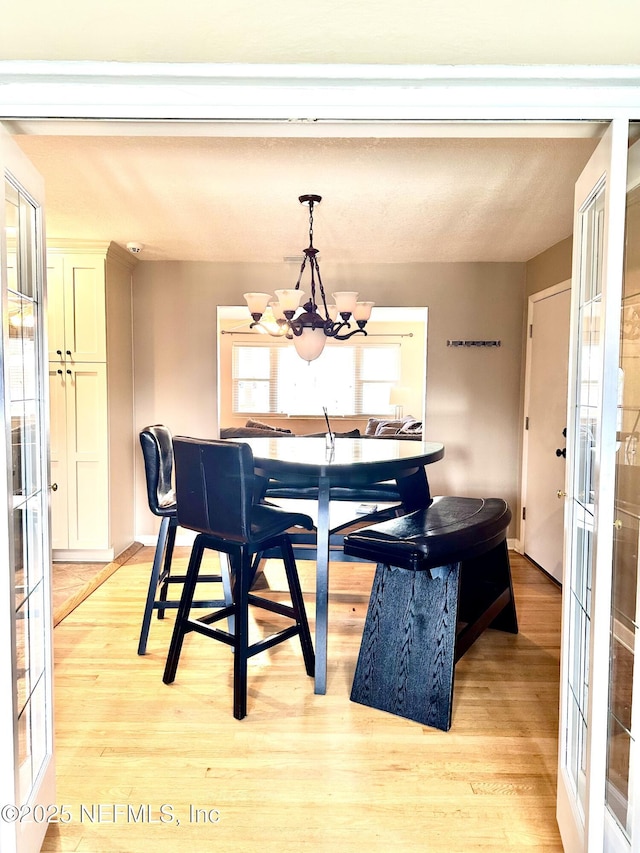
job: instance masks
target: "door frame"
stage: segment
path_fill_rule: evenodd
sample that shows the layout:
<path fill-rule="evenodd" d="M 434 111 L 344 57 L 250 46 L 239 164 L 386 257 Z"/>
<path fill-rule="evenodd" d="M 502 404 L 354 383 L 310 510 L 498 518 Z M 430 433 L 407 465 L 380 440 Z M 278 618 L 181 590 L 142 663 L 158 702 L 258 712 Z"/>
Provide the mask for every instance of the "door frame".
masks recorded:
<path fill-rule="evenodd" d="M 0 61 L 0 119 L 19 120 L 22 132 L 29 132 L 33 122 L 49 120 L 49 133 L 69 132 L 68 119 L 76 120 L 74 133 L 110 133 L 103 120 L 125 121 L 127 132 L 135 132 L 132 121 L 154 122 L 165 132 L 167 121 L 187 122 L 173 131 L 183 134 L 212 133 L 212 127 L 201 128 L 187 123 L 225 122 L 219 131 L 229 136 L 237 132 L 234 122 L 252 122 L 251 135 L 270 135 L 274 122 L 281 124 L 276 133 L 316 136 L 336 132 L 335 122 L 343 136 L 346 123 L 354 136 L 369 135 L 372 123 L 393 123 L 393 133 L 450 135 L 452 129 L 426 123 L 479 122 L 482 135 L 501 133 L 487 122 L 516 122 L 525 135 L 553 135 L 560 124 L 575 121 L 574 134 L 589 133 L 583 122 L 640 116 L 640 65 L 510 66 L 367 65 L 147 63 L 18 60 Z M 531 122 L 539 125 L 533 134 Z"/>
<path fill-rule="evenodd" d="M 531 378 L 531 368 L 533 340 L 530 336 L 528 331 L 533 323 L 534 308 L 536 303 L 571 289 L 571 278 L 563 281 L 535 293 L 529 296 L 527 310 L 525 372 L 523 403 L 524 416 L 522 427 L 521 498 L 521 506 L 525 507 L 527 503 L 526 498 L 527 494 L 528 478 L 529 433 L 526 424 L 526 414 L 529 410 L 529 406 Z M 521 516 L 518 541 L 520 553 L 525 554 L 526 519 Z"/>
<path fill-rule="evenodd" d="M 595 133 L 589 123 L 640 119 L 640 66 L 507 66 L 221 65 L 96 62 L 0 61 L 0 123 L 18 121 L 21 132 L 41 132 L 43 120 L 49 133 L 123 133 L 144 133 L 275 135 L 386 135 L 451 135 L 451 122 L 457 135 L 504 135 L 504 131 L 535 135 Z"/>

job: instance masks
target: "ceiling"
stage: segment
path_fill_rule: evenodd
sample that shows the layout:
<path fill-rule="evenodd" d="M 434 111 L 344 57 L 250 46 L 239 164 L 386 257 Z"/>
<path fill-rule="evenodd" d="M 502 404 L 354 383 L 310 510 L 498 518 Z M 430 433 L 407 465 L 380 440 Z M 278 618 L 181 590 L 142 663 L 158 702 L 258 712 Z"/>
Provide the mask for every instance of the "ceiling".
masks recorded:
<path fill-rule="evenodd" d="M 517 65 L 542 64 L 637 64 L 639 55 L 638 35 L 640 11 L 635 0 L 572 0 L 533 2 L 506 0 L 369 0 L 320 0 L 302 5 L 299 0 L 271 0 L 259 4 L 252 0 L 183 0 L 178 4 L 165 4 L 152 0 L 110 0 L 106 3 L 71 0 L 49 3 L 36 0 L 3 3 L 0 33 L 0 55 L 5 59 L 177 62 L 266 63 L 480 64 Z"/>
<path fill-rule="evenodd" d="M 503 126 L 499 131 L 489 126 L 395 126 L 302 128 L 197 125 L 193 127 L 123 125 L 32 122 L 28 128 L 12 126 L 16 140 L 45 179 L 48 238 L 143 243 L 139 260 L 165 260 L 276 263 L 300 254 L 307 243 L 307 210 L 296 201 L 302 193 L 317 193 L 324 198 L 315 213 L 314 241 L 324 260 L 353 263 L 384 263 L 474 261 L 526 261 L 572 233 L 573 185 L 597 142 L 598 125 Z"/>

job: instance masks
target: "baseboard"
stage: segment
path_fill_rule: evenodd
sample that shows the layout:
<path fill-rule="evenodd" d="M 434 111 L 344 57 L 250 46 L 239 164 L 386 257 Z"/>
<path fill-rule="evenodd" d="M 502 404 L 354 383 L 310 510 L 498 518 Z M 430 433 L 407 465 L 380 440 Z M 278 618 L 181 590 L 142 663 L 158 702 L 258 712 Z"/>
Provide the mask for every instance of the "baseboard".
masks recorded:
<path fill-rule="evenodd" d="M 116 556 L 113 549 L 54 549 L 52 552 L 52 558 L 54 562 L 63 562 L 67 563 L 78 562 L 82 563 L 101 562 L 111 562 Z"/>
<path fill-rule="evenodd" d="M 195 532 L 178 528 L 175 544 L 177 546 L 191 546 L 197 534 Z M 155 547 L 157 542 L 157 535 L 151 535 L 145 534 L 136 536 L 136 541 L 147 547 Z"/>

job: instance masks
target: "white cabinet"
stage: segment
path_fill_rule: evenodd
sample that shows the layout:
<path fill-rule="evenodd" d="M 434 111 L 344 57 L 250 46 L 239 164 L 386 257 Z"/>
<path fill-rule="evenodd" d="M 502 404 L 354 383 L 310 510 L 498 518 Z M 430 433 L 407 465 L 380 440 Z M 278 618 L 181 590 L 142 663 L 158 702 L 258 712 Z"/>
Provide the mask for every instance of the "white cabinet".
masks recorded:
<path fill-rule="evenodd" d="M 81 247 L 49 246 L 47 254 L 48 282 L 49 376 L 51 418 L 50 465 L 53 488 L 51 499 L 53 556 L 55 560 L 110 561 L 133 542 L 133 502 L 135 446 L 133 423 L 133 379 L 131 293 L 131 274 L 135 259 L 114 243 Z"/>
<path fill-rule="evenodd" d="M 86 254 L 71 254 L 59 255 L 48 250 L 48 316 L 49 360 L 61 362 L 70 359 L 75 362 L 102 362 L 106 361 L 105 288 L 105 260 L 98 255 Z"/>
<path fill-rule="evenodd" d="M 109 495 L 108 470 L 107 398 L 106 363 L 86 363 L 61 367 L 50 363 L 51 439 L 51 478 L 58 487 L 52 494 L 52 546 L 54 551 L 70 549 L 94 549 L 110 550 L 108 505 Z"/>

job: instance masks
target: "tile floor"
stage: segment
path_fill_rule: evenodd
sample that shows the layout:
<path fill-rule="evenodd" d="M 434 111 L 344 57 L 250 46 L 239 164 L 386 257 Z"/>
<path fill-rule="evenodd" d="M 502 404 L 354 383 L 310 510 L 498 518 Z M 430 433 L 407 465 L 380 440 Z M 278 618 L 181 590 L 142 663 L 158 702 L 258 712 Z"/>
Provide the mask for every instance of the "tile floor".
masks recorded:
<path fill-rule="evenodd" d="M 54 562 L 52 566 L 52 594 L 54 611 L 67 601 L 77 595 L 84 586 L 91 582 L 98 572 L 102 570 L 108 563 L 104 562 L 88 563 L 74 563 Z"/>

